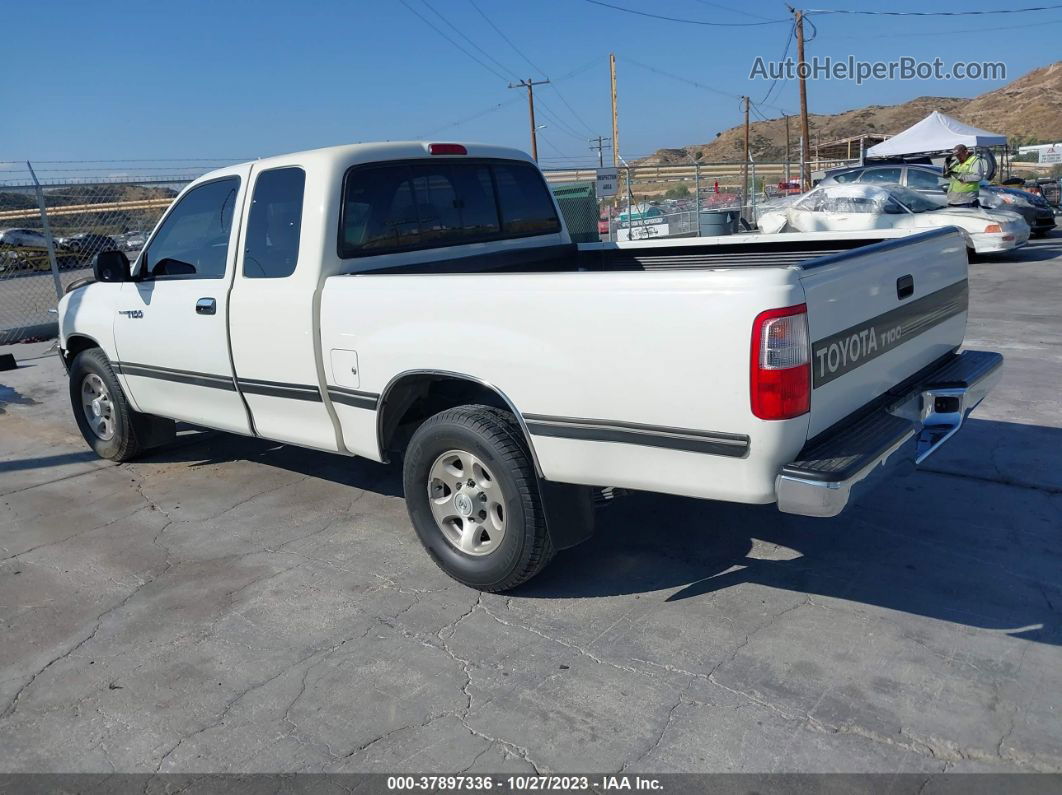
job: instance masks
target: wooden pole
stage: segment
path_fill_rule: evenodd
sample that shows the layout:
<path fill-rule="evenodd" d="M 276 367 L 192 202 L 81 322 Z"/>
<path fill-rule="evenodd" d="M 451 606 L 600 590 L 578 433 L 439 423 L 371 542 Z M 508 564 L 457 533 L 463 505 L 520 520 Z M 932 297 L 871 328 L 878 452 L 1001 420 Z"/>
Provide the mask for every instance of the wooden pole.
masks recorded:
<path fill-rule="evenodd" d="M 744 152 L 742 170 L 742 214 L 744 214 L 748 191 L 748 170 L 750 146 L 749 147 L 750 129 L 750 121 L 749 117 L 750 107 L 750 101 L 748 96 L 742 97 L 744 104 Z"/>
<path fill-rule="evenodd" d="M 549 84 L 550 80 L 534 81 L 531 77 L 527 80 L 521 80 L 521 82 L 516 84 L 510 83 L 509 88 L 523 87 L 527 88 L 529 107 L 530 131 L 531 152 L 534 160 L 537 162 L 537 128 L 535 118 L 533 92 L 533 85 Z"/>
<path fill-rule="evenodd" d="M 790 178 L 790 137 L 789 116 L 784 113 L 785 125 L 785 176 L 786 188 L 788 191 Z"/>
<path fill-rule="evenodd" d="M 617 94 L 616 62 L 615 53 L 610 53 L 611 106 L 612 112 L 612 143 L 614 166 L 618 168 L 619 164 L 619 142 L 618 127 Z"/>
<path fill-rule="evenodd" d="M 807 105 L 805 47 L 804 38 L 803 13 L 800 9 L 789 9 L 794 13 L 797 44 L 799 92 L 800 103 L 802 147 L 801 152 L 802 165 L 801 174 L 801 190 L 807 190 L 811 188 L 810 165 L 810 137 Z"/>

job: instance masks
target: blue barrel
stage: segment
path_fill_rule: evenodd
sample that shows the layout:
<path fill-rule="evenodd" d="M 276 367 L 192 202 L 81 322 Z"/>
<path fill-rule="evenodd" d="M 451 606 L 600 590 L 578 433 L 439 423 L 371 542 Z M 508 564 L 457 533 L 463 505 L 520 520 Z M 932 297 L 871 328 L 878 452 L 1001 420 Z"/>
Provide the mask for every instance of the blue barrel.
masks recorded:
<path fill-rule="evenodd" d="M 699 232 L 700 236 L 713 236 L 730 235 L 736 233 L 740 214 L 737 208 L 725 209 L 703 210 L 700 215 Z"/>

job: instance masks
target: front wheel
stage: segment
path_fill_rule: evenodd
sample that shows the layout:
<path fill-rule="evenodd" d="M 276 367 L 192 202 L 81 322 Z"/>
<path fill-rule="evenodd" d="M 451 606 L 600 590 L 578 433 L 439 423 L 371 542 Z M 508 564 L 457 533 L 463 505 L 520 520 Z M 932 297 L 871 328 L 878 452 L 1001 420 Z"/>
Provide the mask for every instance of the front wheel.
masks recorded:
<path fill-rule="evenodd" d="M 420 541 L 440 568 L 454 579 L 470 587 L 491 592 L 510 590 L 537 574 L 552 558 L 553 548 L 548 534 L 534 469 L 528 449 L 512 415 L 493 407 L 474 405 L 449 409 L 428 419 L 415 432 L 406 451 L 403 476 L 407 508 Z"/>
<path fill-rule="evenodd" d="M 121 462 L 135 458 L 144 448 L 144 436 L 151 418 L 137 413 L 131 408 L 104 352 L 98 348 L 90 348 L 79 353 L 72 361 L 69 372 L 69 386 L 71 403 L 76 422 L 87 443 L 100 457 Z"/>

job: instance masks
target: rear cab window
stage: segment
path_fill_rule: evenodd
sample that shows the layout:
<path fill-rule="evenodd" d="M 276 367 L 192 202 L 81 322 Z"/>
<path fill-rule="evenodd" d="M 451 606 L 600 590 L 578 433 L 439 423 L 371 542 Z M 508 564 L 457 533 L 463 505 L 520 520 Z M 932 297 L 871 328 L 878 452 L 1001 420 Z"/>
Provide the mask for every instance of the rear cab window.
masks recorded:
<path fill-rule="evenodd" d="M 289 276 L 295 271 L 299 252 L 305 182 L 305 172 L 300 167 L 283 167 L 262 172 L 257 177 L 248 218 L 243 270 L 245 278 L 281 278 Z"/>
<path fill-rule="evenodd" d="M 562 229 L 552 198 L 539 171 L 529 163 L 484 160 L 446 161 L 417 160 L 408 162 L 352 167 L 345 176 L 339 238 L 339 254 L 343 259 L 453 246 L 463 244 L 558 233 Z"/>

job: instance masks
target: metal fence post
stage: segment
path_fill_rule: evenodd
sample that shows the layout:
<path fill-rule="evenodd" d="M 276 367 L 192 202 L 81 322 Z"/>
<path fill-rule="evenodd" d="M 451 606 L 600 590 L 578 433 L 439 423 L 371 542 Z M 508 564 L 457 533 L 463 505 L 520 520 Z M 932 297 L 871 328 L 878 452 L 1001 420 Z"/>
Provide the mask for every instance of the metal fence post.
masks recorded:
<path fill-rule="evenodd" d="M 694 162 L 695 168 L 695 206 L 697 226 L 699 235 L 700 214 L 701 208 L 700 185 L 700 174 L 699 161 L 695 160 Z"/>
<path fill-rule="evenodd" d="M 33 180 L 38 204 L 41 215 L 42 227 L 46 241 L 47 249 L 57 300 L 62 299 L 63 289 L 60 279 L 54 243 L 47 214 L 45 201 L 42 189 L 30 162 L 26 161 L 27 167 Z"/>

